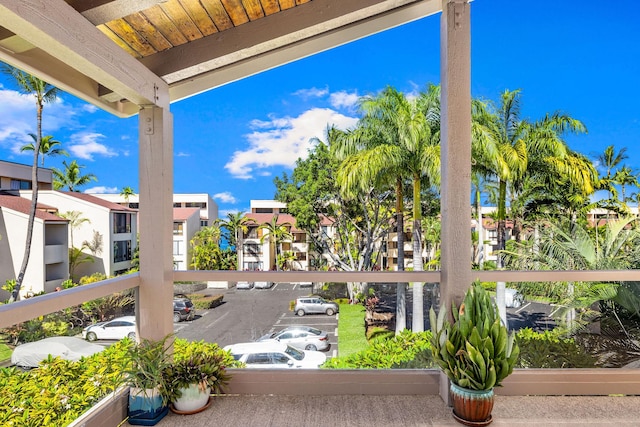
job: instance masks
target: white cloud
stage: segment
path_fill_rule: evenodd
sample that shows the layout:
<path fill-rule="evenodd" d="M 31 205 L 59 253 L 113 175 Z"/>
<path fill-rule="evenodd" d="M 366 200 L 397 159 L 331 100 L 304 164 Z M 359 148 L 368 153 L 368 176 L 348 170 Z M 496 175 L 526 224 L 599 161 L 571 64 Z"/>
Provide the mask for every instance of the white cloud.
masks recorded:
<path fill-rule="evenodd" d="M 353 109 L 357 104 L 359 97 L 357 93 L 350 93 L 343 91 L 338 92 L 330 94 L 330 102 L 333 107 L 337 109 L 344 108 L 349 109 Z"/>
<path fill-rule="evenodd" d="M 102 143 L 98 142 L 99 139 L 105 138 L 104 135 L 97 133 L 79 133 L 71 136 L 71 141 L 69 147 L 69 151 L 75 156 L 79 158 L 94 161 L 93 155 L 98 155 L 104 157 L 112 157 L 117 156 L 116 152 Z"/>
<path fill-rule="evenodd" d="M 258 121 L 257 130 L 245 136 L 249 146 L 246 150 L 235 151 L 231 159 L 224 167 L 235 177 L 241 179 L 250 179 L 255 174 L 270 174 L 265 169 L 274 166 L 283 166 L 292 169 L 298 158 L 306 158 L 313 145 L 311 141 L 314 138 L 324 139 L 327 127 L 332 125 L 344 129 L 354 126 L 358 119 L 354 117 L 349 117 L 328 108 L 315 108 L 306 111 L 297 117 L 273 118 L 270 122 Z"/>
<path fill-rule="evenodd" d="M 32 141 L 27 133 L 35 133 L 36 127 L 36 110 L 34 97 L 17 91 L 0 87 L 0 148 L 9 148 L 14 154 L 20 154 L 20 147 L 27 143 Z M 53 135 L 55 139 L 61 140 L 55 135 L 59 130 L 74 124 L 78 111 L 71 105 L 67 103 L 60 97 L 55 102 L 45 104 L 43 111 L 43 135 Z M 28 152 L 23 154 L 28 155 Z"/>
<path fill-rule="evenodd" d="M 230 192 L 221 192 L 223 193 L 218 193 L 212 196 L 212 198 L 220 201 L 223 203 L 227 203 L 234 204 L 238 201 L 237 200 Z"/>
<path fill-rule="evenodd" d="M 328 88 L 321 89 L 313 87 L 314 88 L 301 89 L 293 93 L 296 96 L 298 96 L 304 99 L 313 98 L 318 98 L 326 96 L 329 92 Z"/>
<path fill-rule="evenodd" d="M 99 110 L 98 109 L 97 107 L 91 104 L 85 103 L 87 104 L 83 104 L 81 108 L 82 110 L 83 111 L 89 113 L 94 113 Z"/>
<path fill-rule="evenodd" d="M 188 153 L 183 152 L 179 152 L 174 155 L 177 157 L 190 157 L 190 154 Z"/>
<path fill-rule="evenodd" d="M 120 192 L 118 188 L 119 187 L 113 187 L 97 186 L 85 190 L 84 193 L 93 194 L 119 194 Z"/>
<path fill-rule="evenodd" d="M 231 214 L 244 213 L 249 211 L 249 209 L 244 210 L 238 209 L 229 209 L 225 210 L 219 210 L 219 214 L 218 217 L 222 219 L 223 219 L 227 218 L 228 214 Z"/>

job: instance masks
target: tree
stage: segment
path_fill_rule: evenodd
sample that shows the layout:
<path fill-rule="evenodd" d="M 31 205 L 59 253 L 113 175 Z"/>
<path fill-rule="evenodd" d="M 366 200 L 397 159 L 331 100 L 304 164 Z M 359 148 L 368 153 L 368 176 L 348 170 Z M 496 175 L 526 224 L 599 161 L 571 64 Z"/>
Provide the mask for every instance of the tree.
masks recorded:
<path fill-rule="evenodd" d="M 32 194 L 23 259 L 10 300 L 12 302 L 18 299 L 30 257 L 30 253 L 38 196 L 38 156 L 41 151 L 42 133 L 42 115 L 44 104 L 52 102 L 57 99 L 58 89 L 42 80 L 10 66 L 3 66 L 3 72 L 11 76 L 19 91 L 27 95 L 31 95 L 35 98 L 36 108 L 36 139 L 33 152 L 32 173 Z"/>
<path fill-rule="evenodd" d="M 97 181 L 97 177 L 93 174 L 88 174 L 82 175 L 81 170 L 84 166 L 78 164 L 75 159 L 68 164 L 64 160 L 63 162 L 64 170 L 62 171 L 56 168 L 52 169 L 54 176 L 54 180 L 53 185 L 56 190 L 66 189 L 71 192 L 77 192 L 80 190 L 77 188 L 85 185 L 92 181 Z"/>
<path fill-rule="evenodd" d="M 59 214 L 59 216 L 68 220 L 69 220 L 70 232 L 70 243 L 73 248 L 74 245 L 73 231 L 81 226 L 82 224 L 91 222 L 90 219 L 82 217 L 83 212 L 77 211 L 68 211 L 63 213 Z"/>
<path fill-rule="evenodd" d="M 225 270 L 232 269 L 235 265 L 235 261 L 228 258 L 233 254 L 229 251 L 225 251 L 220 248 L 221 229 L 217 226 L 209 226 L 203 228 L 196 233 L 190 242 L 191 250 L 191 265 L 198 270 Z"/>
<path fill-rule="evenodd" d="M 598 155 L 597 160 L 600 169 L 604 171 L 604 176 L 600 176 L 600 189 L 606 190 L 609 196 L 607 206 L 607 210 L 617 205 L 617 197 L 614 178 L 617 166 L 621 164 L 628 156 L 626 153 L 627 148 L 625 146 L 616 152 L 614 145 L 607 146 L 602 154 Z M 607 219 L 609 216 L 607 212 Z"/>
<path fill-rule="evenodd" d="M 499 251 L 505 250 L 508 190 L 513 195 L 521 189 L 528 172 L 537 170 L 529 165 L 535 159 L 549 160 L 549 165 L 563 165 L 569 154 L 569 149 L 560 136 L 566 131 L 585 132 L 586 128 L 580 121 L 561 113 L 548 114 L 534 124 L 520 118 L 520 90 L 502 92 L 499 105 L 490 109 L 475 105 L 473 130 L 474 144 L 486 148 L 482 150 L 476 150 L 479 160 L 484 162 L 483 168 L 498 180 L 498 196 L 496 218 L 498 222 L 497 238 Z M 498 282 L 496 299 L 502 320 L 506 324 L 506 312 L 504 298 L 505 282 Z M 580 181 L 586 176 L 571 169 L 561 169 L 571 174 L 573 184 L 588 186 L 588 182 Z M 498 268 L 504 267 L 501 252 L 498 256 Z"/>
<path fill-rule="evenodd" d="M 381 182 L 380 177 L 385 175 L 397 180 L 409 179 L 412 184 L 412 227 L 413 269 L 420 272 L 423 268 L 421 223 L 422 219 L 421 188 L 424 182 L 429 187 L 439 185 L 440 163 L 439 126 L 440 122 L 439 87 L 431 84 L 417 99 L 409 100 L 405 95 L 388 86 L 381 94 L 375 97 L 365 97 L 361 104 L 364 115 L 359 124 L 364 130 L 355 134 L 355 138 L 345 138 L 345 147 L 342 151 L 350 154 L 343 161 L 338 178 L 343 188 L 356 188 Z M 417 332 L 424 331 L 423 283 L 413 283 L 413 318 L 412 331 Z M 374 136 L 367 140 L 360 135 Z M 401 197 L 399 189 L 395 197 Z M 404 247 L 398 247 L 399 253 Z"/>
<path fill-rule="evenodd" d="M 41 160 L 41 165 L 44 167 L 45 156 L 49 156 L 51 157 L 61 155 L 68 156 L 68 152 L 61 148 L 56 148 L 56 146 L 61 145 L 61 142 L 54 140 L 52 135 L 42 136 L 39 153 L 42 155 Z M 21 151 L 30 151 L 34 152 L 36 148 L 37 142 L 37 135 L 30 133 L 30 135 L 34 141 L 21 147 Z"/>
<path fill-rule="evenodd" d="M 626 196 L 626 186 L 638 186 L 638 174 L 633 171 L 629 166 L 623 165 L 620 169 L 615 172 L 613 179 L 614 183 L 620 186 L 621 190 L 621 200 L 620 200 L 624 207 L 625 212 L 629 210 L 626 204 L 629 200 Z"/>
<path fill-rule="evenodd" d="M 235 251 L 238 262 L 237 269 L 240 270 L 242 269 L 241 261 L 242 241 L 244 234 L 248 232 L 248 227 L 249 219 L 241 212 L 227 213 L 227 219 L 219 221 L 220 226 L 225 232 L 229 244 Z"/>
<path fill-rule="evenodd" d="M 82 246 L 90 250 L 93 256 L 99 255 L 103 252 L 102 246 L 103 248 L 103 235 L 96 230 L 94 230 L 93 236 L 91 241 L 86 241 L 88 240 L 83 241 Z"/>
<path fill-rule="evenodd" d="M 130 195 L 131 196 L 136 194 L 132 187 L 128 186 L 124 186 L 120 193 L 120 196 L 122 196 L 127 204 L 128 204 Z"/>
<path fill-rule="evenodd" d="M 279 215 L 275 215 L 271 218 L 270 222 L 259 225 L 259 229 L 267 230 L 260 239 L 262 244 L 266 238 L 275 249 L 275 264 L 276 270 L 280 269 L 278 261 L 279 257 L 282 252 L 282 242 L 285 240 L 292 240 L 293 236 L 290 231 L 292 224 L 288 222 L 284 222 L 278 223 Z"/>
<path fill-rule="evenodd" d="M 327 131 L 326 143 L 316 139 L 313 148 L 306 159 L 298 159 L 291 177 L 286 174 L 274 180 L 277 189 L 276 199 L 287 204 L 288 212 L 296 218 L 296 228 L 306 231 L 312 250 L 318 254 L 316 259 L 322 260 L 315 266 L 346 271 L 364 271 L 373 269 L 379 257 L 379 243 L 385 239 L 392 224 L 393 209 L 390 204 L 392 192 L 387 189 L 381 190 L 371 186 L 363 191 L 359 191 L 352 197 L 346 197 L 337 184 L 336 177 L 340 162 L 331 147 L 344 131 L 331 127 Z M 352 301 L 363 291 L 363 283 L 348 283 L 349 295 Z"/>
<path fill-rule="evenodd" d="M 77 267 L 81 264 L 89 262 L 95 262 L 94 258 L 87 254 L 82 251 L 82 248 L 71 247 L 69 250 L 69 273 L 72 278 L 76 277 L 75 276 L 75 271 Z"/>

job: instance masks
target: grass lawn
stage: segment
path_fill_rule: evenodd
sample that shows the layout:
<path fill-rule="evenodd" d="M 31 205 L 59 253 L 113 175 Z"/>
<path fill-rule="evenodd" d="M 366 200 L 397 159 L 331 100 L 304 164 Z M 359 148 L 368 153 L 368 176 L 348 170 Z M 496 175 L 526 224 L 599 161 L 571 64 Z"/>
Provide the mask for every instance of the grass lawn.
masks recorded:
<path fill-rule="evenodd" d="M 361 351 L 367 348 L 369 345 L 365 336 L 365 324 L 364 320 L 365 312 L 365 307 L 360 304 L 350 305 L 352 304 L 341 304 L 339 310 L 338 333 L 338 341 L 339 357 L 344 357 Z"/>
<path fill-rule="evenodd" d="M 10 359 L 12 352 L 12 350 L 5 344 L 0 344 L 0 362 Z"/>

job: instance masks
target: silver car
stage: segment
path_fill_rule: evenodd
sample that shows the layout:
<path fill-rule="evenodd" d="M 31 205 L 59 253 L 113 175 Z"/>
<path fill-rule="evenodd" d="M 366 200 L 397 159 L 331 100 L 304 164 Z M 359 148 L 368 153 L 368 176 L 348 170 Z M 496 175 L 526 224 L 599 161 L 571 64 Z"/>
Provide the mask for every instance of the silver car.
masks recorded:
<path fill-rule="evenodd" d="M 313 296 L 311 297 L 304 297 L 296 299 L 296 303 L 293 311 L 299 316 L 303 316 L 306 314 L 326 314 L 330 316 L 335 314 L 339 311 L 338 306 L 335 302 L 327 301 L 320 297 Z"/>
<path fill-rule="evenodd" d="M 329 348 L 328 333 L 312 327 L 304 326 L 291 326 L 280 331 L 268 334 L 261 337 L 256 341 L 276 340 L 302 350 L 323 351 Z"/>

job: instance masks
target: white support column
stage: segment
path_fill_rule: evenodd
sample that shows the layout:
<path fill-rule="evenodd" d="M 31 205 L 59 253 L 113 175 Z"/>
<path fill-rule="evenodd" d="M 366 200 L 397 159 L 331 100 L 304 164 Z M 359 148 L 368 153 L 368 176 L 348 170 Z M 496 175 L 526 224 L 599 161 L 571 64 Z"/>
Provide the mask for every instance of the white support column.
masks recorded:
<path fill-rule="evenodd" d="M 471 205 L 470 201 L 471 185 L 471 99 L 470 78 L 471 74 L 470 47 L 470 6 L 468 0 L 443 0 L 442 6 L 441 29 L 441 171 L 442 178 L 441 189 L 441 242 L 441 277 L 440 288 L 441 292 L 440 307 L 450 310 L 452 300 L 459 304 L 472 279 L 471 266 Z M 449 399 L 448 383 L 445 376 L 441 375 L 440 395 L 446 403 Z"/>
<path fill-rule="evenodd" d="M 136 316 L 138 328 L 138 337 L 157 340 L 173 332 L 172 302 L 173 294 L 172 227 L 173 185 L 173 125 L 172 114 L 165 108 L 151 106 L 141 108 L 139 115 L 139 195 L 140 209 L 139 213 L 140 251 L 140 284 L 136 304 Z"/>

